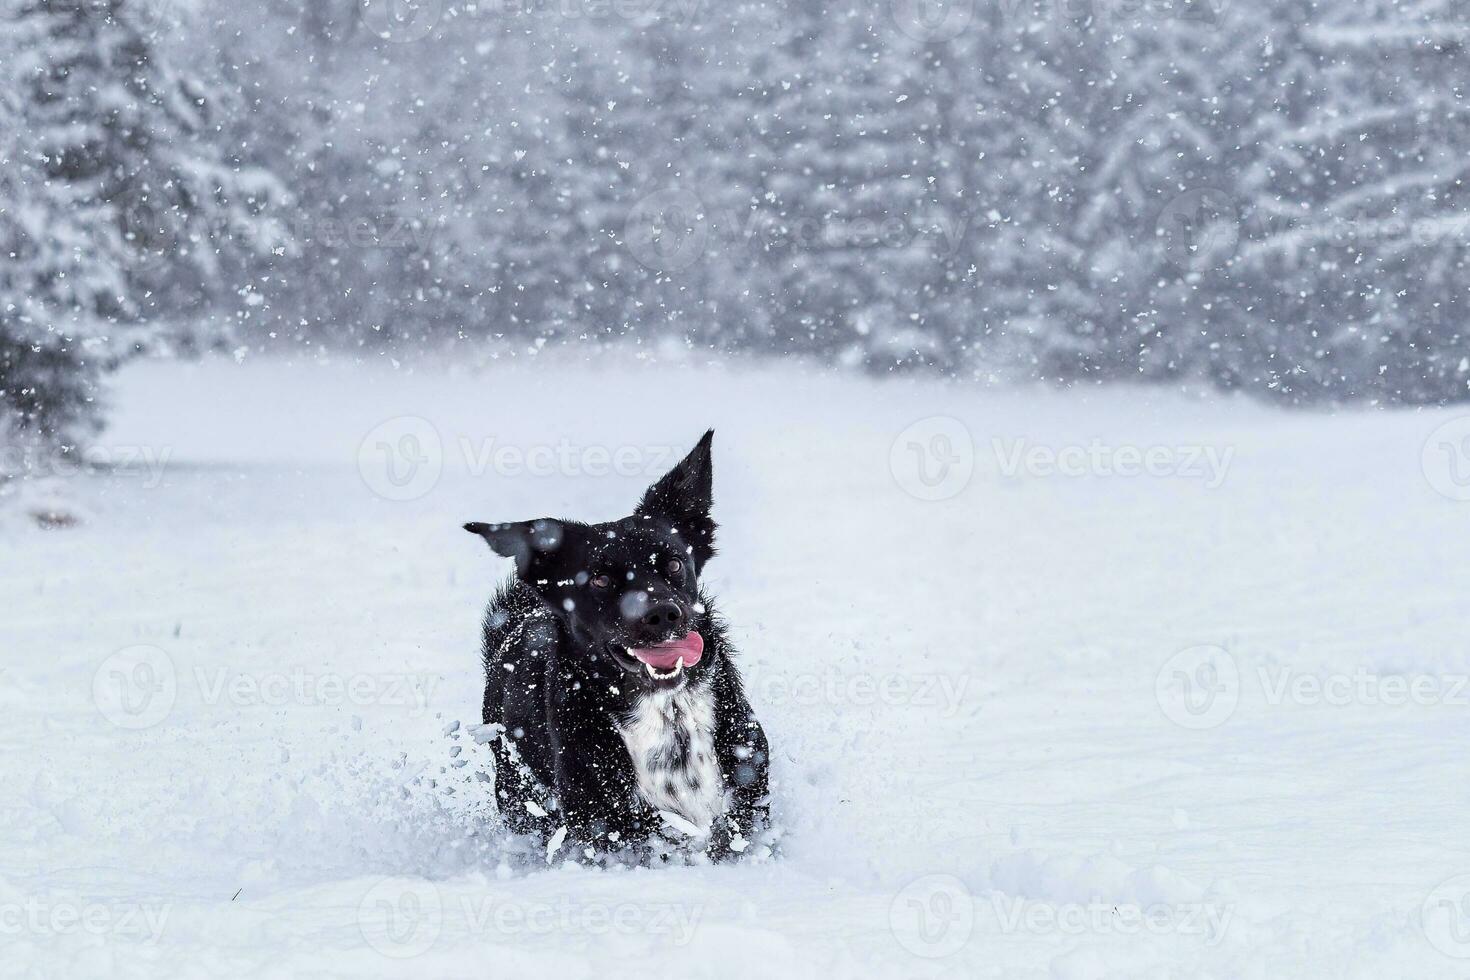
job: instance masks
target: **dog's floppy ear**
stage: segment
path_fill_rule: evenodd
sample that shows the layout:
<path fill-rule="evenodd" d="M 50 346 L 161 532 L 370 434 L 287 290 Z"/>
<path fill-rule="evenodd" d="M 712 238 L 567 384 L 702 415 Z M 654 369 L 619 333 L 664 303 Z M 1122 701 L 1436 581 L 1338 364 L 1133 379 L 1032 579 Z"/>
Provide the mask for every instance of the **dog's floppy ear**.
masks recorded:
<path fill-rule="evenodd" d="M 464 529 L 484 538 L 495 553 L 514 560 L 518 576 L 531 584 L 551 554 L 561 546 L 565 532 L 561 522 L 550 519 L 490 524 L 477 522 L 464 524 Z"/>
<path fill-rule="evenodd" d="M 712 469 L 711 448 L 713 429 L 707 431 L 686 457 L 645 492 L 635 511 L 635 515 L 668 518 L 692 544 L 696 565 L 702 567 L 714 553 L 714 537 L 716 525 L 709 515 L 712 505 Z"/>

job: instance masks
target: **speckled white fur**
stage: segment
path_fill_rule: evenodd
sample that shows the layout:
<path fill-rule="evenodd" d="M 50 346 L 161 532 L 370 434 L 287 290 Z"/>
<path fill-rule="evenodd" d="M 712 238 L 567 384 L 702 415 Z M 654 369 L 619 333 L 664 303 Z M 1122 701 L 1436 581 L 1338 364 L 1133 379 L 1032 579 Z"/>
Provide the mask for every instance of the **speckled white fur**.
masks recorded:
<path fill-rule="evenodd" d="M 715 715 L 713 694 L 707 687 L 686 684 L 674 691 L 642 694 L 634 708 L 625 716 L 619 729 L 636 770 L 640 794 L 653 808 L 673 813 L 698 829 L 700 836 L 707 836 L 715 818 L 726 809 L 724 786 L 715 755 L 714 738 Z M 687 743 L 687 751 L 681 751 L 680 741 Z"/>

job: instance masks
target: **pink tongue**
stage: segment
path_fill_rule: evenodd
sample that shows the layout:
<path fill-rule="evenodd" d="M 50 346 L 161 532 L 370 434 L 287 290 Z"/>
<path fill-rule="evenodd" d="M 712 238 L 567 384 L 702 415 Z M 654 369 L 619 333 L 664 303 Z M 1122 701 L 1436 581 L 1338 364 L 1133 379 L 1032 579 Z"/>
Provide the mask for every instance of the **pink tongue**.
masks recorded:
<path fill-rule="evenodd" d="M 696 664 L 702 657 L 704 642 L 701 634 L 692 631 L 684 637 L 662 643 L 652 647 L 629 650 L 637 659 L 659 670 L 673 669 L 681 660 L 686 667 Z"/>

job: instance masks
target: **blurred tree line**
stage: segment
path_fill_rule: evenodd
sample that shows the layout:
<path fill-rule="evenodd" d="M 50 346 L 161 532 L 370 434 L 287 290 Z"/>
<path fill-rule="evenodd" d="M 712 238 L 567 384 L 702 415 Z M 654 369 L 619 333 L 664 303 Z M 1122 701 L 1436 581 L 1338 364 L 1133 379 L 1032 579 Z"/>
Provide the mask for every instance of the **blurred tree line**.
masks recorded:
<path fill-rule="evenodd" d="M 793 354 L 874 371 L 921 370 L 979 379 L 1202 381 L 1295 403 L 1348 399 L 1422 403 L 1463 400 L 1470 391 L 1470 346 L 1465 340 L 1470 11 L 1449 0 L 901 0 L 715 4 L 708 0 L 259 0 L 0 0 L 0 394 L 17 424 L 59 439 L 95 418 L 95 375 L 132 351 L 317 345 L 395 352 L 598 343 Z"/>

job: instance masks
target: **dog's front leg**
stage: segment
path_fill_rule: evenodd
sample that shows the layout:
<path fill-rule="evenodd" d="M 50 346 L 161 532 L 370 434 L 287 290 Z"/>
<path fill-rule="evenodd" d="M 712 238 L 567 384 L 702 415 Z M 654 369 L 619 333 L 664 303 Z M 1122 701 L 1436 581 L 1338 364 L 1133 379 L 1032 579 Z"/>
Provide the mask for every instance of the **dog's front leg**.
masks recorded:
<path fill-rule="evenodd" d="M 624 774 L 618 760 L 609 752 L 589 751 L 568 744 L 557 754 L 557 790 L 571 841 L 601 852 L 641 844 L 657 826 L 657 815 L 636 796 L 631 772 Z"/>
<path fill-rule="evenodd" d="M 555 789 L 567 827 L 569 841 L 580 847 L 589 847 L 600 853 L 641 844 L 658 825 L 657 816 L 639 797 L 632 765 L 619 735 L 598 711 L 581 710 L 581 705 L 563 703 L 554 706 L 555 723 L 551 726 L 554 758 Z"/>
<path fill-rule="evenodd" d="M 726 812 L 716 824 L 708 852 L 714 860 L 724 860 L 744 853 L 769 824 L 768 745 L 764 731 L 742 695 L 732 699 L 732 710 L 722 717 L 716 740 L 720 766 L 729 794 L 729 804 Z"/>

